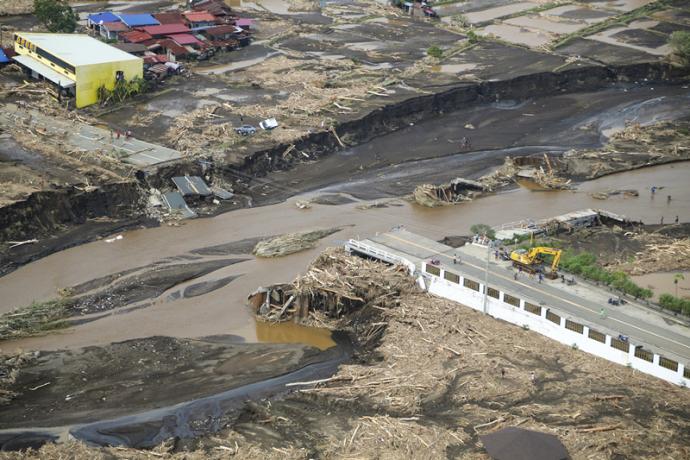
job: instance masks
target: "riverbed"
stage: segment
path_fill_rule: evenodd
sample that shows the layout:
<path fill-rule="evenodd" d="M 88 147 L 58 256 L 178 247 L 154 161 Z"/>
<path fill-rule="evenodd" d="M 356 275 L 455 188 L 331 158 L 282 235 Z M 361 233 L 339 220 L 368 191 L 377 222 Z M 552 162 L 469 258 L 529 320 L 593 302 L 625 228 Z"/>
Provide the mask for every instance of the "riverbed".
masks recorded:
<path fill-rule="evenodd" d="M 121 238 L 110 242 L 102 240 L 65 250 L 27 265 L 0 279 L 1 312 L 57 296 L 58 289 L 71 286 L 113 273 L 147 265 L 167 258 L 192 255 L 204 259 L 215 258 L 191 253 L 198 249 L 258 236 L 269 235 L 342 225 L 340 231 L 320 241 L 314 249 L 277 259 L 258 259 L 246 254 L 246 261 L 224 267 L 192 282 L 212 281 L 231 276 L 238 276 L 231 283 L 205 294 L 189 298 L 177 298 L 166 292 L 154 299 L 151 305 L 120 314 L 114 313 L 92 322 L 79 325 L 54 334 L 7 342 L 3 348 L 42 349 L 49 350 L 107 344 L 116 341 L 160 335 L 191 338 L 232 334 L 245 341 L 290 342 L 297 340 L 324 348 L 322 331 L 313 338 L 310 331 L 301 330 L 296 339 L 278 328 L 274 333 L 263 325 L 258 328 L 246 305 L 246 296 L 259 286 L 292 281 L 324 247 L 341 244 L 349 238 L 365 237 L 401 224 L 412 231 L 434 238 L 467 233 L 471 225 L 480 222 L 493 225 L 529 218 L 543 218 L 583 208 L 601 208 L 649 223 L 657 223 L 663 215 L 668 223 L 678 215 L 683 222 L 690 214 L 690 184 L 687 180 L 690 164 L 685 162 L 648 168 L 608 176 L 579 185 L 575 190 L 546 192 L 520 188 L 456 206 L 433 209 L 422 208 L 403 199 L 364 202 L 356 200 L 342 205 L 315 205 L 310 209 L 297 209 L 295 201 L 308 199 L 320 192 L 294 197 L 280 204 L 240 210 L 205 219 L 186 221 L 180 226 L 168 226 L 124 232 Z M 593 199 L 589 193 L 620 188 L 640 190 L 638 198 L 613 197 L 605 201 Z M 664 196 L 653 197 L 649 191 L 651 185 L 664 186 Z M 665 198 L 666 194 L 674 196 L 670 204 Z M 361 210 L 362 205 L 380 205 Z M 183 282 L 175 290 L 186 287 Z"/>

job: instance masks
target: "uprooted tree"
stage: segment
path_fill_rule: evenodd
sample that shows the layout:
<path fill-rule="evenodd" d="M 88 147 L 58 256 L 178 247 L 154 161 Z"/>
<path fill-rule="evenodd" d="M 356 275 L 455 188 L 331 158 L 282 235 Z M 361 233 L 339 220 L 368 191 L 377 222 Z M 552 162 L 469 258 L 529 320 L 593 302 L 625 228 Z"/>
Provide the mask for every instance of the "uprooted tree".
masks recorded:
<path fill-rule="evenodd" d="M 58 32 L 71 33 L 75 31 L 77 24 L 78 16 L 67 3 L 61 0 L 34 0 L 34 12 L 38 20 L 51 32 Z"/>

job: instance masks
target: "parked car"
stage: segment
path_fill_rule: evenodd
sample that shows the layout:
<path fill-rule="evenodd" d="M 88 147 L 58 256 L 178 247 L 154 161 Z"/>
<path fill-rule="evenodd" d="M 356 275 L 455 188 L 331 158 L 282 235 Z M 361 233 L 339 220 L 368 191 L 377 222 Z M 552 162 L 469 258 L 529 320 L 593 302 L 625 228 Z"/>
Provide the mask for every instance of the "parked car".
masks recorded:
<path fill-rule="evenodd" d="M 260 127 L 265 130 L 271 130 L 277 127 L 278 127 L 278 123 L 275 118 L 269 118 L 264 120 L 259 123 Z"/>
<path fill-rule="evenodd" d="M 252 135 L 256 133 L 256 129 L 254 126 L 250 125 L 243 125 L 234 129 L 239 134 L 245 136 Z"/>

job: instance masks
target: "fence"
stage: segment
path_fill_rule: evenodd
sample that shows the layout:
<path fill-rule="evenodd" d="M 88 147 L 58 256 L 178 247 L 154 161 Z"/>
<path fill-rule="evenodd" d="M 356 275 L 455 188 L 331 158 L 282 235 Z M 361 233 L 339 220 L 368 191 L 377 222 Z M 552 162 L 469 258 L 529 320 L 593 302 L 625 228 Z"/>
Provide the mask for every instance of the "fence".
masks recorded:
<path fill-rule="evenodd" d="M 492 316 L 539 333 L 564 344 L 576 347 L 581 350 L 619 364 L 631 367 L 669 382 L 684 386 L 690 386 L 690 369 L 681 363 L 644 349 L 639 345 L 608 335 L 568 318 L 563 314 L 535 304 L 489 286 L 486 301 L 487 313 Z M 447 270 L 441 267 L 429 265 L 423 262 L 422 267 L 424 282 L 419 282 L 431 293 L 452 300 L 479 311 L 483 311 L 485 285 L 479 281 Z"/>

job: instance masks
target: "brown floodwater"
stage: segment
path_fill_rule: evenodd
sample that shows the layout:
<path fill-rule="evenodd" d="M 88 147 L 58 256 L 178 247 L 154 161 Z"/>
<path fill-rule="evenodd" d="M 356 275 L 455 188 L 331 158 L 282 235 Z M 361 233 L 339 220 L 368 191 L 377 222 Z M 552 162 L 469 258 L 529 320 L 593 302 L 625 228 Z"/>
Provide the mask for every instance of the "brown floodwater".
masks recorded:
<path fill-rule="evenodd" d="M 641 275 L 631 277 L 632 280 L 640 286 L 651 289 L 653 293 L 653 300 L 658 300 L 659 296 L 663 294 L 669 294 L 683 298 L 690 298 L 690 271 L 678 271 L 674 272 L 660 272 Z M 674 283 L 674 277 L 678 274 L 682 275 L 684 279 L 679 279 L 678 284 Z"/>
<path fill-rule="evenodd" d="M 455 206 L 427 210 L 399 199 L 400 206 L 362 210 L 354 203 L 336 206 L 316 205 L 306 210 L 297 209 L 294 202 L 306 196 L 290 198 L 287 202 L 264 207 L 238 210 L 211 218 L 186 221 L 182 226 L 134 230 L 123 233 L 123 238 L 110 243 L 98 241 L 61 251 L 25 266 L 0 279 L 0 312 L 55 297 L 59 288 L 70 286 L 112 273 L 149 264 L 167 257 L 181 255 L 195 249 L 253 237 L 344 225 L 343 230 L 322 240 L 316 248 L 286 257 L 274 259 L 256 259 L 248 255 L 249 260 L 222 269 L 193 282 L 212 280 L 231 275 L 243 275 L 224 287 L 201 296 L 169 301 L 164 293 L 152 306 L 121 314 L 116 314 L 54 334 L 5 343 L 2 348 L 49 349 L 78 347 L 157 335 L 196 337 L 221 334 L 235 334 L 250 342 L 276 339 L 280 334 L 267 334 L 263 326 L 258 327 L 245 304 L 247 295 L 258 287 L 293 280 L 327 246 L 339 245 L 348 238 L 366 237 L 403 224 L 408 230 L 438 239 L 448 235 L 466 234 L 474 223 L 498 224 L 529 218 L 543 218 L 584 208 L 601 208 L 649 223 L 657 223 L 662 216 L 670 223 L 678 214 L 681 221 L 688 221 L 690 214 L 690 161 L 612 175 L 582 184 L 576 190 L 548 192 L 520 188 Z M 613 197 L 605 201 L 592 199 L 589 193 L 618 188 L 639 189 L 639 198 Z M 652 198 L 649 190 L 652 185 L 666 187 Z M 309 339 L 305 333 L 299 340 L 317 345 L 321 339 Z M 672 201 L 667 204 L 666 195 L 672 195 Z"/>

